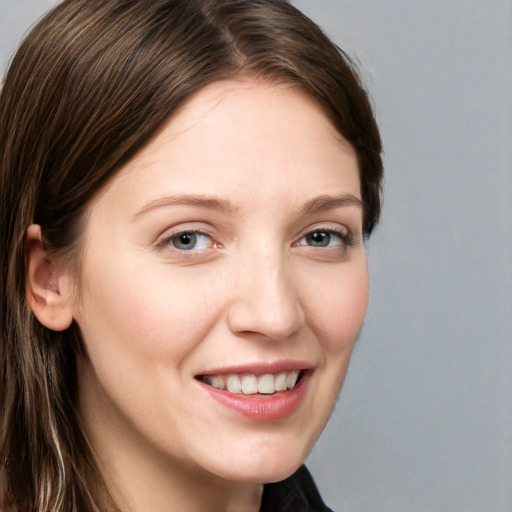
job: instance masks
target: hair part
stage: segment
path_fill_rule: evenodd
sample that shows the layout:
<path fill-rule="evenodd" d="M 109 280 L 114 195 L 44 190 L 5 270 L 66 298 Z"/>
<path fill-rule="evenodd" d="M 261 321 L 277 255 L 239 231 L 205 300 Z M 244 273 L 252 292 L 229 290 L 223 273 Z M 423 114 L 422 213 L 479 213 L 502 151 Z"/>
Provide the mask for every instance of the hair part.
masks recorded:
<path fill-rule="evenodd" d="M 1 426 L 0 453 L 14 507 L 30 512 L 101 511 L 96 496 L 102 483 L 76 409 L 76 354 L 83 350 L 79 329 L 75 324 L 63 332 L 53 332 L 37 322 L 26 301 L 25 235 L 30 224 L 40 224 L 44 243 L 52 260 L 60 258 L 78 272 L 81 242 L 89 201 L 134 156 L 195 93 L 214 81 L 249 75 L 256 80 L 296 86 L 320 106 L 343 137 L 353 146 L 359 160 L 362 198 L 365 205 L 363 231 L 369 237 L 380 216 L 382 178 L 381 141 L 369 99 L 348 56 L 332 44 L 318 27 L 284 0 L 65 0 L 43 17 L 21 45 L 9 68 L 0 97 L 0 148 L 2 215 L 1 235 L 2 299 L 2 339 L 0 347 Z"/>

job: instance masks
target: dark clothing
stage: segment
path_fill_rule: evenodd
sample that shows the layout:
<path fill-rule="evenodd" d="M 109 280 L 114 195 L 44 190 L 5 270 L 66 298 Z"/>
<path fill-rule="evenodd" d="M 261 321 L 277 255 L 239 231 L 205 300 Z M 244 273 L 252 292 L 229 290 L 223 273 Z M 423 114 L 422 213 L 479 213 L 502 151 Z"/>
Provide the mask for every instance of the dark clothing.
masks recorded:
<path fill-rule="evenodd" d="M 301 466 L 296 473 L 283 481 L 271 484 L 266 484 L 264 487 L 260 512 L 333 512 L 323 502 L 312 478 L 305 466 Z"/>

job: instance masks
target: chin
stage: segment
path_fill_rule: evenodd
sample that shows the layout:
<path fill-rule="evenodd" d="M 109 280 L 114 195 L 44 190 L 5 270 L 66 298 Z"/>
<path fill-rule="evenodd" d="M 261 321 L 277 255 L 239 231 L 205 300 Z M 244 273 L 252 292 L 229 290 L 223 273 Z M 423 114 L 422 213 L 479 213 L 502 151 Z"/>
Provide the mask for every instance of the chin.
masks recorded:
<path fill-rule="evenodd" d="M 292 461 L 281 461 L 276 464 L 277 461 L 272 461 L 271 467 L 261 468 L 243 468 L 239 466 L 239 471 L 236 472 L 230 471 L 221 476 L 226 480 L 235 481 L 241 484 L 265 484 L 278 482 L 287 478 L 293 474 L 302 464 L 304 460 L 296 460 Z"/>
<path fill-rule="evenodd" d="M 285 442 L 277 446 L 270 442 L 268 446 L 248 447 L 242 454 L 234 452 L 232 457 L 226 457 L 221 461 L 222 467 L 218 467 L 213 472 L 225 479 L 245 484 L 261 484 L 277 482 L 285 479 L 292 475 L 303 463 L 309 452 L 311 445 L 301 446 L 291 442 Z"/>

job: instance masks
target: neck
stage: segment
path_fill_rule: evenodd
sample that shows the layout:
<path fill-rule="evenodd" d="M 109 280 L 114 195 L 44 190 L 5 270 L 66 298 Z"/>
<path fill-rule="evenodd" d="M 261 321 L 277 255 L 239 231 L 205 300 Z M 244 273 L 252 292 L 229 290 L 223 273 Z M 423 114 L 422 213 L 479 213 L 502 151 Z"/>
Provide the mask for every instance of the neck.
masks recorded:
<path fill-rule="evenodd" d="M 263 485 L 251 485 L 233 484 L 214 477 L 181 467 L 177 470 L 168 467 L 165 471 L 156 471 L 149 469 L 147 465 L 141 464 L 137 469 L 131 468 L 130 472 L 123 470 L 122 475 L 108 470 L 106 480 L 118 509 L 123 512 L 143 512 L 149 510 L 157 510 L 161 512 L 174 512 L 184 510 L 192 512 L 210 512 L 214 510 L 221 510 L 227 512 L 257 512 L 260 508 Z"/>

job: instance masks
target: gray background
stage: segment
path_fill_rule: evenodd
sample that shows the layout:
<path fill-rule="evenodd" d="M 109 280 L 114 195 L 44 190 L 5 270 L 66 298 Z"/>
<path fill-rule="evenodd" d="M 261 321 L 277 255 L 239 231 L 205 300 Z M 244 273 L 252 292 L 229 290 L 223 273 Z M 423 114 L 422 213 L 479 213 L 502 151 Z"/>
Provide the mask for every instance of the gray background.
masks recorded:
<path fill-rule="evenodd" d="M 338 512 L 503 512 L 512 510 L 512 57 L 512 0 L 295 0 L 295 4 L 318 22 L 358 63 L 374 101 L 386 148 L 386 193 L 383 220 L 369 244 L 371 299 L 365 327 L 356 348 L 342 395 L 334 415 L 308 462 L 327 503 Z M 47 0 L 0 0 L 0 67 L 3 71 L 25 28 L 55 1 Z"/>

